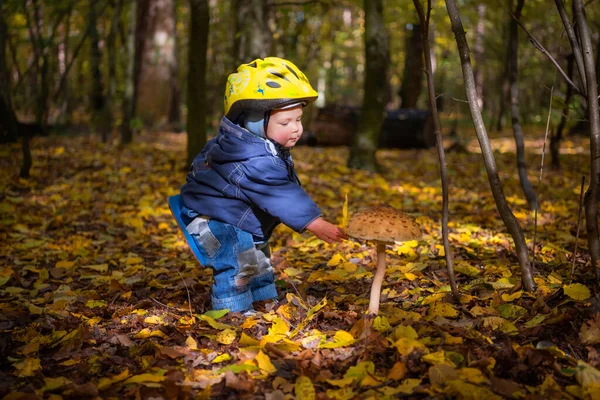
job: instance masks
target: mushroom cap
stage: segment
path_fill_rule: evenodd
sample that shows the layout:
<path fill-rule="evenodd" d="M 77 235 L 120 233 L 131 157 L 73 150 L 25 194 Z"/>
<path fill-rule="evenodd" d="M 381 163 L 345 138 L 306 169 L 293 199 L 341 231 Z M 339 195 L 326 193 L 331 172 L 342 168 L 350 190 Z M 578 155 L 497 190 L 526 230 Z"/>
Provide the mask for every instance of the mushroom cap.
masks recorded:
<path fill-rule="evenodd" d="M 406 241 L 420 238 L 422 234 L 420 227 L 410 216 L 388 205 L 381 205 L 363 210 L 356 213 L 350 218 L 346 231 L 348 235 L 355 238 L 362 239 L 385 242 Z"/>

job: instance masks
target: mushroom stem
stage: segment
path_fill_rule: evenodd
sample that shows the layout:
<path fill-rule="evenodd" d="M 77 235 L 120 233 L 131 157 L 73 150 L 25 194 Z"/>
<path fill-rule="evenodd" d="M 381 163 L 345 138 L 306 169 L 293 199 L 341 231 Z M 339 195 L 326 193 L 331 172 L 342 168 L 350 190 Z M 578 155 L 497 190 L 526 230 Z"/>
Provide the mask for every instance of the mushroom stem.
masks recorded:
<path fill-rule="evenodd" d="M 378 241 L 376 242 L 377 248 L 377 269 L 373 279 L 370 297 L 369 310 L 369 314 L 377 315 L 379 308 L 380 296 L 382 283 L 385 275 L 386 267 L 386 253 L 385 255 L 386 243 Z"/>

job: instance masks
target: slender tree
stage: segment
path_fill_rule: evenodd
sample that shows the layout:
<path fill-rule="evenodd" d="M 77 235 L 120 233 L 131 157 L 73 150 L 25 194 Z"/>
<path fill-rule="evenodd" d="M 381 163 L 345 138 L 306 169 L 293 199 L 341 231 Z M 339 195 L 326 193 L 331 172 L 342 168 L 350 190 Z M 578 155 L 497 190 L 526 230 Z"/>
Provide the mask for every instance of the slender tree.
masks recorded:
<path fill-rule="evenodd" d="M 510 25 L 510 39 L 508 52 L 509 66 L 510 97 L 511 111 L 511 120 L 516 147 L 517 163 L 517 168 L 521 186 L 529 206 L 531 210 L 539 209 L 538 201 L 534 189 L 527 176 L 527 166 L 525 160 L 525 153 L 523 131 L 520 122 L 519 111 L 520 113 L 519 100 L 518 69 L 518 24 L 524 4 L 524 0 L 517 0 L 517 2 Z"/>
<path fill-rule="evenodd" d="M 127 65 L 125 81 L 125 91 L 122 106 L 121 144 L 130 144 L 133 138 L 131 124 L 135 110 L 135 65 L 136 61 L 135 52 L 135 38 L 137 15 L 137 0 L 130 0 L 131 5 L 130 10 L 130 21 L 127 36 Z"/>
<path fill-rule="evenodd" d="M 190 0 L 190 17 L 189 40 L 190 45 L 188 59 L 188 82 L 187 101 L 188 109 L 187 132 L 188 141 L 187 148 L 187 157 L 188 165 L 192 163 L 193 158 L 199 153 L 206 143 L 206 130 L 207 126 L 206 117 L 206 64 L 208 44 L 209 28 L 209 7 L 208 0 Z"/>
<path fill-rule="evenodd" d="M 407 37 L 405 41 L 405 63 L 401 87 L 399 91 L 400 101 L 400 108 L 416 108 L 422 89 L 422 83 L 423 59 L 422 54 L 423 50 L 422 31 L 422 26 L 420 22 L 416 24 L 412 24 L 411 28 L 406 30 Z"/>
<path fill-rule="evenodd" d="M 556 170 L 560 169 L 560 146 L 562 139 L 564 129 L 566 125 L 569 113 L 569 107 L 573 94 L 573 90 L 572 86 L 567 84 L 566 87 L 566 92 L 563 107 L 560 122 L 555 132 L 551 137 L 550 145 L 551 157 L 551 167 Z M 572 79 L 574 72 L 574 55 L 572 54 L 568 56 L 567 65 L 567 73 L 569 78 Z"/>
<path fill-rule="evenodd" d="M 592 267 L 595 272 L 597 279 L 600 280 L 600 271 L 598 263 L 600 260 L 600 243 L 598 231 L 598 213 L 597 209 L 598 187 L 600 176 L 600 114 L 598 100 L 598 92 L 596 72 L 593 53 L 593 47 L 590 30 L 588 24 L 583 2 L 582 0 L 574 0 L 574 11 L 581 44 L 585 74 L 588 103 L 588 113 L 590 140 L 590 153 L 591 157 L 590 174 L 590 184 L 585 195 L 585 205 L 586 227 L 588 234 L 588 245 L 591 257 Z"/>
<path fill-rule="evenodd" d="M 523 286 L 528 291 L 533 291 L 535 287 L 531 271 L 528 251 L 522 229 L 518 221 L 512 212 L 503 192 L 502 184 L 499 177 L 493 153 L 481 113 L 477 104 L 475 82 L 469 54 L 469 47 L 458 9 L 454 0 L 446 0 L 446 5 L 451 22 L 452 30 L 455 37 L 462 66 L 463 76 L 470 111 L 474 124 L 492 192 L 500 215 L 514 242 L 521 270 Z"/>
<path fill-rule="evenodd" d="M 6 61 L 7 52 L 8 30 L 4 18 L 6 10 L 5 0 L 0 0 L 0 86 L 6 90 L 0 90 L 0 143 L 15 142 L 18 137 L 18 123 L 13 109 L 10 95 L 11 91 L 7 89 L 11 87 L 10 80 L 10 75 Z"/>
<path fill-rule="evenodd" d="M 440 171 L 442 187 L 442 196 L 443 200 L 442 209 L 442 236 L 445 253 L 448 275 L 453 296 L 457 299 L 459 295 L 453 265 L 453 260 L 449 242 L 449 233 L 448 229 L 449 209 L 448 182 L 445 153 L 439 117 L 436 104 L 434 77 L 429 40 L 429 33 L 431 6 L 431 0 L 427 0 L 427 12 L 426 17 L 422 6 L 419 0 L 413 0 L 416 9 L 420 20 L 423 48 L 423 53 L 425 60 L 425 71 L 427 78 L 429 105 L 433 120 L 440 167 Z"/>
<path fill-rule="evenodd" d="M 477 99 L 479 108 L 483 111 L 484 102 L 483 95 L 483 91 L 484 83 L 483 85 L 484 76 L 483 69 L 485 49 L 484 43 L 485 25 L 485 20 L 486 6 L 485 2 L 477 3 L 477 22 L 475 32 L 474 48 L 475 70 L 474 72 L 475 76 L 475 81 L 477 93 Z"/>
<path fill-rule="evenodd" d="M 92 77 L 92 84 L 90 96 L 90 101 L 92 112 L 92 120 L 95 129 L 101 132 L 102 140 L 105 144 L 108 140 L 109 129 L 108 127 L 110 119 L 105 113 L 106 101 L 103 90 L 103 79 L 101 67 L 102 61 L 102 54 L 100 50 L 100 36 L 97 27 L 98 21 L 96 7 L 98 1 L 92 1 L 89 5 L 89 17 L 88 21 L 90 28 L 90 66 Z"/>
<path fill-rule="evenodd" d="M 364 94 L 360 118 L 357 129 L 353 137 L 348 163 L 348 167 L 374 171 L 378 169 L 376 158 L 376 153 L 380 131 L 383 123 L 386 98 L 386 85 L 382 83 L 382 79 L 386 79 L 389 61 L 388 41 L 383 18 L 383 0 L 364 0 L 365 20 L 365 30 L 364 34 L 366 63 L 364 86 Z"/>

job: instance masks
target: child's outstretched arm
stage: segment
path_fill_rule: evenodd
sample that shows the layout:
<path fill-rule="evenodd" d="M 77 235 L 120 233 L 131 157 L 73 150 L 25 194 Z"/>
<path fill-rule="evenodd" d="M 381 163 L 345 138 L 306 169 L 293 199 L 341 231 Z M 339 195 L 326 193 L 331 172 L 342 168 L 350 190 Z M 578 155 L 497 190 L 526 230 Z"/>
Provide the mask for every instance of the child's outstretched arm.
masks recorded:
<path fill-rule="evenodd" d="M 314 234 L 320 239 L 328 243 L 339 242 L 343 239 L 347 239 L 348 238 L 344 231 L 340 228 L 334 225 L 319 217 L 307 225 L 306 229 Z"/>

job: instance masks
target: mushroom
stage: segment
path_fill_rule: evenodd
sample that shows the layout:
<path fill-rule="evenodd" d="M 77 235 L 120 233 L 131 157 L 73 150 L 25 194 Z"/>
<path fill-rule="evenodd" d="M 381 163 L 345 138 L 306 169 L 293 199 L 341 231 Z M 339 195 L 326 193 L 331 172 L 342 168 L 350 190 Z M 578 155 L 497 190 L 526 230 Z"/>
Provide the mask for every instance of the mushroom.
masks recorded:
<path fill-rule="evenodd" d="M 393 244 L 394 242 L 411 240 L 420 238 L 422 235 L 420 227 L 413 218 L 402 212 L 388 205 L 380 205 L 355 213 L 349 220 L 346 232 L 349 236 L 359 239 L 366 239 L 376 244 L 377 258 L 377 269 L 374 276 L 370 295 L 369 314 L 378 315 L 381 288 L 385 273 L 386 267 L 386 256 L 385 254 L 386 244 Z"/>

